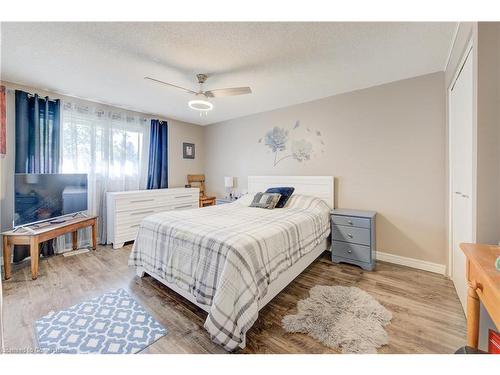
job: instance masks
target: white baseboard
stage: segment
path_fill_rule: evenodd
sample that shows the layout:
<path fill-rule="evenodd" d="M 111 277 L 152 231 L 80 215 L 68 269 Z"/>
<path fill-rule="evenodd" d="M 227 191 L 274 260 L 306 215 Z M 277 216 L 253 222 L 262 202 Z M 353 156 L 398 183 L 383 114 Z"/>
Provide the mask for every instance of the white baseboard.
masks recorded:
<path fill-rule="evenodd" d="M 376 254 L 376 259 L 390 263 L 401 265 L 413 268 L 431 272 L 446 275 L 446 265 L 442 264 L 435 263 L 412 258 L 404 257 L 388 253 L 377 251 Z"/>

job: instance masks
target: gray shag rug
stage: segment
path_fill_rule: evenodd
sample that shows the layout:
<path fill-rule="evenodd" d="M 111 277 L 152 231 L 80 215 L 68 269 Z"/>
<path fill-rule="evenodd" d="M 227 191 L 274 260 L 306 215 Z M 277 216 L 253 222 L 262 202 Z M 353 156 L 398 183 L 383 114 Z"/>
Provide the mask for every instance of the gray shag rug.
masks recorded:
<path fill-rule="evenodd" d="M 315 286 L 310 291 L 310 297 L 298 302 L 297 307 L 298 313 L 294 315 L 288 315 L 283 318 L 282 323 L 285 330 L 294 333 L 305 333 L 329 347 L 337 349 L 341 347 L 342 353 L 377 353 L 377 348 L 388 343 L 388 335 L 384 328 L 392 318 L 392 314 L 369 294 L 356 287 L 330 286 Z"/>

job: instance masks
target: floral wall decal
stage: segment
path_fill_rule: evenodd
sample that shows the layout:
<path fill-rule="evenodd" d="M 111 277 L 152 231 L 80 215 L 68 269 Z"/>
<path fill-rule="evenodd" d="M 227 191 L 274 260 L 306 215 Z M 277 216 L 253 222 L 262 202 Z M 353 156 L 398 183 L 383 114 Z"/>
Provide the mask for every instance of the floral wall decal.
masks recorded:
<path fill-rule="evenodd" d="M 291 130 L 289 130 L 276 126 L 267 132 L 264 137 L 259 139 L 258 142 L 264 144 L 274 155 L 274 161 L 273 166 L 275 166 L 282 161 L 286 159 L 291 158 L 299 162 L 309 161 L 314 153 L 314 144 L 318 144 L 322 148 L 321 150 L 322 154 L 324 151 L 323 147 L 325 144 L 323 140 L 318 138 L 322 136 L 320 130 L 312 130 L 308 127 L 305 132 L 301 130 L 300 122 L 297 120 Z M 290 148 L 287 147 L 290 142 Z"/>
<path fill-rule="evenodd" d="M 299 140 L 292 143 L 291 152 L 292 150 L 292 155 L 297 161 L 301 162 L 306 160 L 310 160 L 311 155 L 313 147 L 311 143 L 303 139 Z"/>
<path fill-rule="evenodd" d="M 274 128 L 266 133 L 265 138 L 265 145 L 271 148 L 272 152 L 285 151 L 286 147 L 286 143 L 288 142 L 288 131 L 284 129 L 278 127 L 274 127 Z"/>

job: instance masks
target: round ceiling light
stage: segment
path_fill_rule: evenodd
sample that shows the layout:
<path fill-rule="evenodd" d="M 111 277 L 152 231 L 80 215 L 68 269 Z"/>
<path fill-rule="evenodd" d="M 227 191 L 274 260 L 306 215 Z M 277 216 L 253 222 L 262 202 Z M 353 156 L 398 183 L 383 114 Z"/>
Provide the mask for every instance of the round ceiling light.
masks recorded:
<path fill-rule="evenodd" d="M 192 100 L 188 102 L 188 105 L 191 109 L 203 112 L 209 111 L 213 109 L 213 104 L 208 101 L 204 100 L 196 99 L 197 100 Z"/>

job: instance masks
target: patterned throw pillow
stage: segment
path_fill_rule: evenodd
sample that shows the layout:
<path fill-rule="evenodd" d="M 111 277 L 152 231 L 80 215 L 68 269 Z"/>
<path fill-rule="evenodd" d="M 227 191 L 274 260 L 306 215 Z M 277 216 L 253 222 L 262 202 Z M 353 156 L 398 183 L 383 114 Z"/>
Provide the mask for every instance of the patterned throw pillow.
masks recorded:
<path fill-rule="evenodd" d="M 270 209 L 274 209 L 277 204 L 281 196 L 280 194 L 276 193 L 264 193 L 260 192 L 255 195 L 250 207 L 256 207 Z"/>
<path fill-rule="evenodd" d="M 265 193 L 279 193 L 281 196 L 279 201 L 275 208 L 283 208 L 286 204 L 290 197 L 293 193 L 294 191 L 294 187 L 275 187 L 273 188 L 268 188 Z"/>

